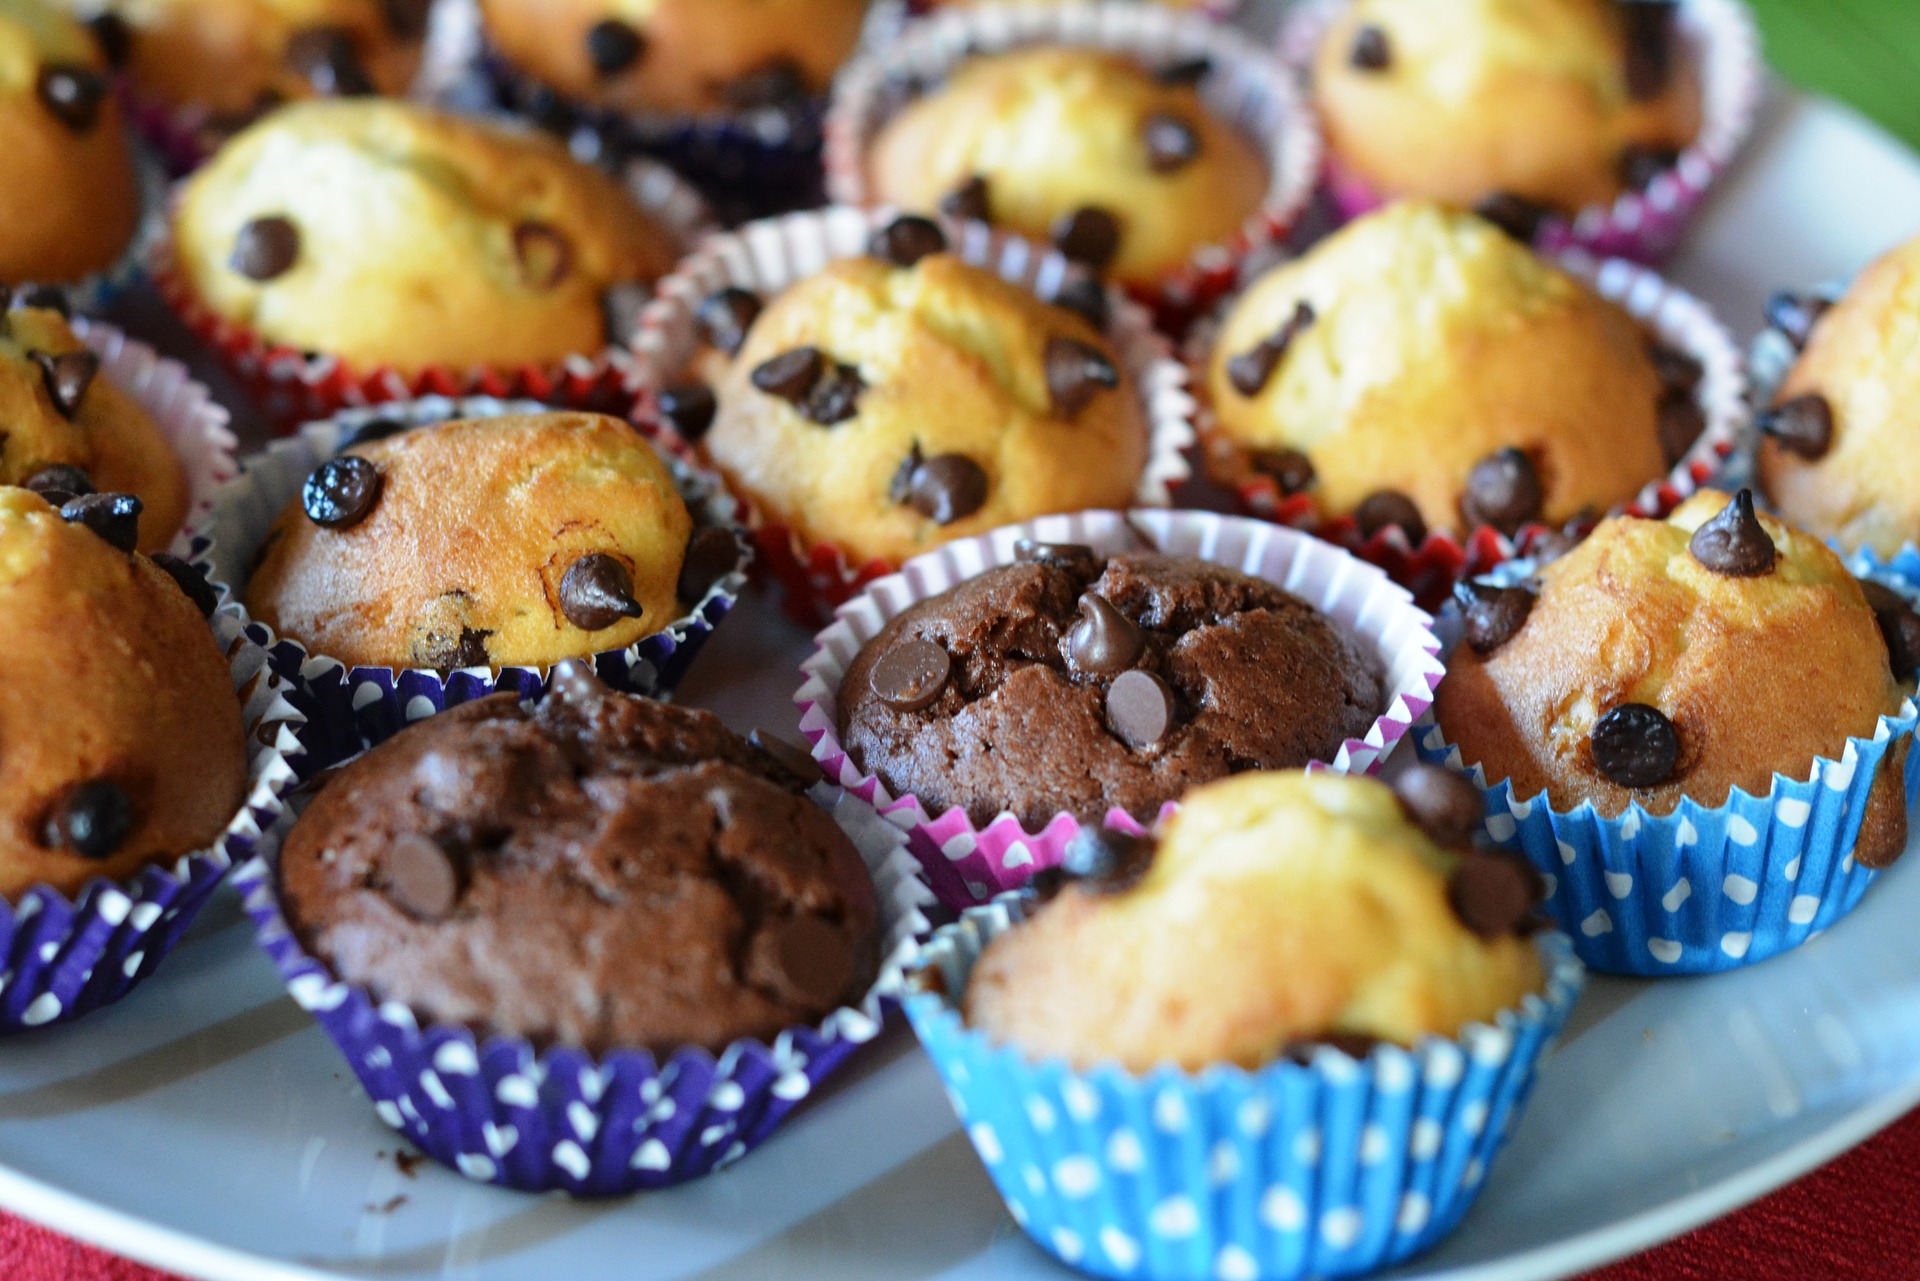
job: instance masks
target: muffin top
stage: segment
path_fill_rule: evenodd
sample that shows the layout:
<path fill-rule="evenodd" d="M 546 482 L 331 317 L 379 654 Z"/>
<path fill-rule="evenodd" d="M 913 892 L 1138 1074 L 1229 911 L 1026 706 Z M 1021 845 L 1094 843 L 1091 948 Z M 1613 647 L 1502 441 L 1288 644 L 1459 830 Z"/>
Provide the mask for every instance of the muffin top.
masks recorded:
<path fill-rule="evenodd" d="M 341 978 L 438 1022 L 467 1023 L 479 1033 L 576 1046 L 596 1054 L 627 1046 L 665 1055 L 688 1045 L 718 1053 L 740 1037 L 769 1040 L 785 1028 L 812 1024 L 864 995 L 878 970 L 879 924 L 873 884 L 851 840 L 772 756 L 733 735 L 713 715 L 610 692 L 575 663 L 562 668 L 547 699 L 529 709 L 507 694 L 472 702 L 410 727 L 349 765 L 320 792 L 287 839 L 279 864 L 284 911 L 303 945 Z"/>
<path fill-rule="evenodd" d="M 175 562 L 170 570 L 131 552 L 136 506 L 129 498 L 102 495 L 69 508 L 71 522 L 27 489 L 0 487 L 0 714 L 0 894 L 14 901 L 34 884 L 45 884 L 71 896 L 95 875 L 122 880 L 150 863 L 166 863 L 211 845 L 238 811 L 246 791 L 248 761 L 241 710 L 226 659 L 184 582 L 210 610 L 213 598 L 196 572 Z"/>
<path fill-rule="evenodd" d="M 8 311 L 0 300 L 0 463 L 0 485 L 24 486 L 46 494 L 129 493 L 142 499 L 139 548 L 148 552 L 168 547 L 187 515 L 189 496 L 184 469 L 160 430 L 133 399 L 99 375 L 100 359 L 78 339 L 60 312 L 27 306 Z"/>
<path fill-rule="evenodd" d="M 553 364 L 572 354 L 597 354 L 610 344 L 603 297 L 612 286 L 651 281 L 671 267 L 676 247 L 609 175 L 573 159 L 561 144 L 534 132 L 387 100 L 314 100 L 285 107 L 237 136 L 188 182 L 174 219 L 174 266 L 201 301 L 222 318 L 248 326 L 270 342 L 413 373 L 430 366 Z"/>
<path fill-rule="evenodd" d="M 1701 91 L 1698 71 L 1676 26 L 1675 5 L 1631 0 L 1352 0 L 1326 31 L 1314 61 L 1314 95 L 1339 164 L 1384 195 L 1426 196 L 1469 207 L 1493 195 L 1510 195 L 1565 213 L 1610 201 L 1672 164 L 1700 131 Z"/>
<path fill-rule="evenodd" d="M 1872 737 L 1880 716 L 1897 712 L 1904 696 L 1892 669 L 1888 637 L 1912 625 L 1876 608 L 1836 555 L 1817 539 L 1752 509 L 1751 496 L 1702 491 L 1664 521 L 1622 517 L 1604 522 L 1589 539 L 1539 572 L 1537 585 L 1505 593 L 1465 588 L 1468 639 L 1455 654 L 1434 706 L 1437 719 L 1466 762 L 1483 766 L 1489 784 L 1508 778 L 1521 800 L 1546 793 L 1557 810 L 1591 802 L 1602 815 L 1617 816 L 1635 801 L 1654 814 L 1672 813 L 1684 796 L 1709 807 L 1725 803 L 1733 787 L 1764 797 L 1776 773 L 1805 780 L 1816 757 L 1839 758 L 1850 736 Z M 1900 677 L 1913 677 L 1909 658 Z"/>
<path fill-rule="evenodd" d="M 1763 417 L 1757 476 L 1771 501 L 1782 514 L 1811 532 L 1852 549 L 1868 547 L 1886 558 L 1920 537 L 1920 474 L 1913 462 L 1920 450 L 1920 316 L 1920 238 L 1900 246 L 1871 265 L 1837 304 L 1820 316 L 1803 353 L 1776 397 L 1773 415 Z"/>
<path fill-rule="evenodd" d="M 991 570 L 903 611 L 863 648 L 848 669 L 838 697 L 842 738 L 855 762 L 880 777 L 894 794 L 915 793 L 934 815 L 959 805 L 978 826 L 1007 809 L 1035 832 L 1062 811 L 1093 822 L 1117 806 L 1145 822 L 1194 785 L 1245 770 L 1291 768 L 1333 759 L 1346 739 L 1362 737 L 1385 706 L 1380 665 L 1325 615 L 1272 583 L 1200 560 L 1151 553 L 1100 557 L 1086 547 L 1027 545 L 1020 563 Z"/>
<path fill-rule="evenodd" d="M 1038 241 L 1052 236 L 1063 251 L 1128 282 L 1148 283 L 1180 268 L 1197 249 L 1230 239 L 1259 208 L 1268 190 L 1268 166 L 1252 142 L 1209 109 L 1189 79 L 1158 75 L 1129 57 L 1088 48 L 1045 46 L 969 58 L 940 86 L 906 107 L 877 135 L 868 162 L 873 197 L 881 202 L 929 212 L 938 208 L 1004 225 Z"/>
<path fill-rule="evenodd" d="M 1691 394 L 1701 370 L 1690 362 L 1674 388 L 1663 382 L 1646 334 L 1626 312 L 1475 215 L 1410 201 L 1357 220 L 1299 259 L 1263 275 L 1229 311 L 1208 361 L 1207 384 L 1216 424 L 1240 465 L 1272 472 L 1289 491 L 1308 489 L 1324 515 L 1352 514 L 1385 492 L 1411 504 L 1426 527 L 1456 531 L 1487 523 L 1509 533 L 1531 520 L 1556 524 L 1627 501 L 1685 454 L 1705 423 Z"/>
<path fill-rule="evenodd" d="M 557 412 L 445 422 L 381 438 L 382 424 L 316 469 L 270 530 L 245 594 L 253 615 L 314 651 L 353 665 L 451 668 L 514 664 L 542 665 L 625 647 L 681 618 L 739 558 L 730 531 L 697 530 L 667 465 L 649 444 L 623 421 L 592 414 Z"/>
<path fill-rule="evenodd" d="M 1190 794 L 1154 842 L 1085 832 L 1069 862 L 1085 871 L 1026 922 L 997 937 L 979 958 L 966 992 L 966 1017 L 974 1027 L 1035 1057 L 1062 1057 L 1081 1069 L 1110 1061 L 1137 1073 L 1167 1062 L 1191 1071 L 1219 1063 L 1251 1068 L 1322 1042 L 1362 1055 L 1377 1041 L 1413 1046 L 1426 1037 L 1450 1038 L 1515 1006 L 1545 986 L 1538 950 L 1527 940 L 1542 885 L 1521 859 L 1466 850 L 1467 823 L 1417 825 L 1385 784 L 1331 773 L 1256 773 L 1210 784 Z M 1462 782 L 1437 773 L 1421 776 L 1436 791 Z M 1454 808 L 1473 817 L 1479 806 L 1470 791 Z"/>
<path fill-rule="evenodd" d="M 479 0 L 485 34 L 509 62 L 571 99 L 619 110 L 687 114 L 733 112 L 790 105 L 824 91 L 859 39 L 868 0 Z"/>

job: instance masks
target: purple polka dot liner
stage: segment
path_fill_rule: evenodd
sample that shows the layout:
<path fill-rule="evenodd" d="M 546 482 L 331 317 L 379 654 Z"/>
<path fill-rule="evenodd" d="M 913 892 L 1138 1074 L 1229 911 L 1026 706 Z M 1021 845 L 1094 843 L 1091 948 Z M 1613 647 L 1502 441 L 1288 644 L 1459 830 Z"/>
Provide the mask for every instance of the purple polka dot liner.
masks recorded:
<path fill-rule="evenodd" d="M 562 1191 L 577 1198 L 615 1196 L 679 1184 L 720 1170 L 749 1153 L 880 1031 L 888 1011 L 897 1005 L 903 971 L 932 927 L 923 910 L 932 901 L 900 833 L 857 798 L 822 784 L 813 794 L 855 843 L 873 879 L 880 911 L 882 961 L 878 980 L 857 1006 L 842 1007 L 817 1025 L 787 1029 L 769 1043 L 742 1039 L 716 1057 L 701 1048 L 684 1048 L 662 1060 L 641 1049 L 620 1049 L 598 1057 L 564 1045 L 538 1053 L 525 1039 L 476 1036 L 470 1027 L 425 1022 L 409 1008 L 337 980 L 323 963 L 305 952 L 281 912 L 277 895 L 277 855 L 292 816 L 236 877 L 262 946 L 278 968 L 291 997 L 318 1021 L 354 1071 L 380 1119 L 439 1161 L 472 1180 L 530 1192 Z"/>
<path fill-rule="evenodd" d="M 815 638 L 815 653 L 804 663 L 805 682 L 794 698 L 801 711 L 801 729 L 829 778 L 860 796 L 908 833 L 910 846 L 942 902 L 959 911 L 1024 884 L 1037 871 L 1058 865 L 1082 823 L 1065 812 L 1030 832 L 1012 812 L 1003 812 L 984 826 L 975 825 L 961 807 L 933 815 L 916 795 L 893 796 L 878 778 L 854 761 L 839 738 L 837 693 L 846 671 L 863 645 L 903 611 L 993 567 L 1016 563 L 1018 541 L 1085 544 L 1105 556 L 1152 546 L 1169 554 L 1191 556 L 1264 578 L 1302 598 L 1345 628 L 1385 671 L 1386 707 L 1364 738 L 1346 740 L 1334 759 L 1309 766 L 1348 773 L 1376 774 L 1396 744 L 1430 706 L 1443 673 L 1431 618 L 1381 571 L 1337 548 L 1289 529 L 1244 518 L 1185 511 L 1136 510 L 1046 517 L 945 546 L 915 559 L 898 573 L 875 582 L 838 610 L 838 620 Z M 1116 808 L 1105 817 L 1106 825 L 1137 832 L 1140 824 Z"/>
<path fill-rule="evenodd" d="M 1369 1273 L 1423 1253 L 1445 1238 L 1468 1212 L 1526 1105 L 1540 1062 L 1554 1044 L 1584 983 L 1565 937 L 1553 933 L 1538 940 L 1548 979 L 1544 992 L 1450 1040 L 1428 1039 L 1412 1050 L 1383 1045 L 1361 1061 L 1326 1046 L 1305 1063 L 1283 1059 L 1252 1071 L 1222 1064 L 1194 1074 L 1167 1065 L 1140 1076 L 1110 1064 L 1081 1071 L 1058 1059 L 1036 1060 L 965 1025 L 960 1012 L 973 967 L 988 942 L 1027 918 L 1032 898 L 1009 893 L 935 933 L 908 980 L 907 1014 L 942 1078 L 955 1112 L 1016 1224 L 1053 1257 L 1093 1276 L 1141 1281 L 1294 1281 Z M 915 989 L 921 971 L 939 974 L 941 995 Z"/>
<path fill-rule="evenodd" d="M 353 666 L 318 653 L 248 616 L 248 633 L 270 653 L 275 668 L 308 695 L 329 762 L 343 759 L 417 721 L 466 702 L 507 691 L 530 697 L 544 690 L 549 668 L 513 665 L 452 670 Z M 242 475 L 220 492 L 209 526 L 212 560 L 223 581 L 245 582 L 253 559 L 282 510 L 300 494 L 306 478 L 360 428 L 376 420 L 419 426 L 454 419 L 546 412 L 552 407 L 533 402 L 430 397 L 415 401 L 347 412 L 308 426 L 246 461 Z M 732 531 L 740 556 L 734 568 L 717 580 L 691 612 L 625 648 L 586 655 L 599 677 L 617 690 L 668 699 L 705 643 L 738 601 L 751 553 L 735 518 L 735 505 L 720 479 L 690 464 L 683 447 L 661 433 L 648 437 L 664 457 L 698 527 Z"/>

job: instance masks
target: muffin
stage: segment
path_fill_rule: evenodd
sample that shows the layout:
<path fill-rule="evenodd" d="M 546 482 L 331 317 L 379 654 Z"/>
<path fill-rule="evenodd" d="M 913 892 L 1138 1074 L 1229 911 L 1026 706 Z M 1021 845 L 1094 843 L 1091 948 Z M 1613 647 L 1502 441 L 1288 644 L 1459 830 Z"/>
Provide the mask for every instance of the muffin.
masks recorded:
<path fill-rule="evenodd" d="M 1756 468 L 1758 481 L 1772 505 L 1788 520 L 1851 551 L 1866 547 L 1885 559 L 1920 538 L 1920 477 L 1913 464 L 1920 451 L 1920 414 L 1912 407 L 1920 397 L 1920 238 L 1900 246 L 1871 265 L 1832 308 L 1803 315 L 1794 335 L 1804 348 L 1760 423 L 1762 433 Z"/>
<path fill-rule="evenodd" d="M 1336 165 L 1383 197 L 1426 197 L 1469 208 L 1495 197 L 1521 201 L 1521 208 L 1569 214 L 1644 187 L 1696 139 L 1702 122 L 1701 74 L 1677 29 L 1676 4 L 1632 0 L 1352 0 L 1325 30 L 1312 64 L 1313 90 Z"/>
<path fill-rule="evenodd" d="M 214 843 L 240 808 L 247 787 L 248 759 L 241 711 L 226 658 L 205 621 L 214 601 L 203 579 L 186 566 L 133 554 L 140 502 L 126 495 L 94 495 L 56 510 L 27 489 L 0 487 L 0 647 L 8 656 L 0 671 L 0 895 L 15 901 L 32 886 L 45 885 L 71 897 L 95 876 L 122 881 L 150 864 L 166 864 Z"/>
<path fill-rule="evenodd" d="M 1695 394 L 1702 367 L 1684 354 L 1664 350 L 1628 313 L 1484 220 L 1428 202 L 1404 202 L 1354 222 L 1300 258 L 1266 273 L 1231 307 L 1214 339 L 1204 375 L 1214 420 L 1210 466 L 1219 480 L 1239 486 L 1250 476 L 1267 476 L 1284 495 L 1306 494 L 1323 519 L 1352 516 L 1366 534 L 1398 524 L 1417 545 L 1429 530 L 1462 531 L 1486 524 L 1509 535 L 1530 522 L 1557 525 L 1625 503 L 1684 457 L 1706 425 Z"/>
<path fill-rule="evenodd" d="M 190 499 L 184 468 L 158 427 L 132 397 L 98 375 L 100 359 L 78 338 L 58 311 L 25 306 L 8 311 L 0 287 L 0 425 L 0 485 L 22 486 L 61 499 L 102 491 L 136 495 L 143 504 L 139 528 L 139 549 L 147 552 L 168 548 L 186 518 Z"/>
<path fill-rule="evenodd" d="M 340 978 L 434 1021 L 599 1055 L 626 1046 L 665 1055 L 688 1045 L 719 1053 L 741 1037 L 769 1040 L 787 1028 L 814 1024 L 865 994 L 878 968 L 879 929 L 874 887 L 854 845 L 779 759 L 735 736 L 714 715 L 609 692 L 577 664 L 562 667 L 547 698 L 531 709 L 507 695 L 477 701 L 414 725 L 348 766 L 323 789 L 287 838 L 278 866 L 283 911 L 302 945 Z"/>
<path fill-rule="evenodd" d="M 575 160 L 554 140 L 503 124 L 453 116 L 399 102 L 372 99 L 311 101 L 288 106 L 238 135 L 186 184 L 175 214 L 170 266 L 192 301 L 230 326 L 243 326 L 267 342 L 414 376 L 425 369 L 549 365 L 609 347 L 607 293 L 657 278 L 673 264 L 676 246 L 609 175 Z"/>
<path fill-rule="evenodd" d="M 1019 562 L 988 571 L 904 610 L 859 651 L 839 687 L 837 729 L 854 765 L 877 776 L 893 795 L 914 794 L 931 815 L 959 806 L 977 828 L 1007 810 L 1036 833 L 1062 812 L 1093 823 L 1116 807 L 1145 822 L 1191 787 L 1247 770 L 1292 768 L 1334 759 L 1346 739 L 1363 737 L 1385 705 L 1381 665 L 1327 616 L 1272 583 L 1199 560 L 1144 552 L 1101 558 L 1085 546 L 1024 544 Z"/>
<path fill-rule="evenodd" d="M 6 181 L 0 183 L 0 285 L 24 282 L 71 283 L 111 267 L 129 246 L 141 216 L 141 196 L 133 158 L 110 85 L 108 66 L 87 30 L 43 0 L 0 0 L 0 136 L 7 139 Z"/>
<path fill-rule="evenodd" d="M 449 668 L 546 664 L 626 647 L 682 617 L 740 557 L 730 530 L 697 529 L 666 462 L 626 422 L 598 415 L 555 412 L 443 422 L 402 432 L 378 420 L 316 469 L 268 532 L 245 590 L 245 602 L 255 617 L 311 650 L 353 666 Z"/>
<path fill-rule="evenodd" d="M 878 203 L 992 221 L 1036 240 L 1052 239 L 1061 252 L 1132 285 L 1145 286 L 1180 269 L 1198 249 L 1231 240 L 1266 200 L 1269 170 L 1257 144 L 1205 105 L 1184 65 L 1159 72 L 1125 56 L 1088 47 L 1040 46 L 976 56 L 961 63 L 944 83 L 910 103 L 879 131 L 867 158 L 869 194 Z"/>

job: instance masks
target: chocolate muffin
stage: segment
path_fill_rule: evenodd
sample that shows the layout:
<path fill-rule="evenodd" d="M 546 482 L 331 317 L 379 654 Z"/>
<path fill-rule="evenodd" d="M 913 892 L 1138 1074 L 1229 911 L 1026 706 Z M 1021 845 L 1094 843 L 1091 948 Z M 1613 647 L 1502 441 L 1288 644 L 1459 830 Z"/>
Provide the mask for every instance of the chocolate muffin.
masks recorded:
<path fill-rule="evenodd" d="M 690 1045 L 717 1053 L 740 1038 L 770 1039 L 789 1027 L 813 1024 L 865 994 L 878 969 L 876 892 L 853 843 L 777 758 L 731 733 L 713 715 L 613 693 L 572 663 L 537 707 L 504 695 L 468 704 L 410 727 L 345 768 L 320 792 L 288 837 L 278 865 L 284 912 L 304 946 L 340 977 L 435 1022 L 469 1024 L 480 1034 L 575 1046 L 594 1054 L 639 1047 L 663 1056 Z"/>
<path fill-rule="evenodd" d="M 1062 811 L 1091 822 L 1117 806 L 1143 822 L 1195 785 L 1244 771 L 1294 768 L 1334 758 L 1345 739 L 1364 736 L 1384 707 L 1381 666 L 1320 611 L 1269 582 L 1201 561 L 1144 552 L 1102 559 L 1086 547 L 1028 545 L 1020 562 L 990 570 L 901 613 L 859 651 L 838 693 L 840 735 L 856 764 L 879 777 L 894 795 L 914 793 L 933 815 L 958 805 L 977 826 L 1008 810 L 1033 831 Z"/>

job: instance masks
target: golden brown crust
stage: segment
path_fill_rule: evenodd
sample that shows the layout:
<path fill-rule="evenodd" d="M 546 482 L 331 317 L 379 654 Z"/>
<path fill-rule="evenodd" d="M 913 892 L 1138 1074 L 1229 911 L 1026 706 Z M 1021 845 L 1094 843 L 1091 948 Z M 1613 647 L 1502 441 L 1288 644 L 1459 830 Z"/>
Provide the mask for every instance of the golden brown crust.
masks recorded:
<path fill-rule="evenodd" d="M 1853 853 L 1860 866 L 1875 870 L 1889 868 L 1905 853 L 1909 835 L 1908 799 L 1905 776 L 1910 741 L 1901 741 L 1888 752 L 1879 775 L 1869 790 L 1866 809 Z"/>

